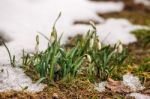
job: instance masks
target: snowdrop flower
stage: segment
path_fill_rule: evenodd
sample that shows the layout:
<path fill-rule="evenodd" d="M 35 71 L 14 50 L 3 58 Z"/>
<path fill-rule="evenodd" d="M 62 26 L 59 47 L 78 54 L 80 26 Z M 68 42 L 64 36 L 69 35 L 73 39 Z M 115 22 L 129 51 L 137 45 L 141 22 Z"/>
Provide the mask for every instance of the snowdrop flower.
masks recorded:
<path fill-rule="evenodd" d="M 97 50 L 101 50 L 102 46 L 100 41 L 97 37 L 97 43 L 96 47 L 99 49 Z"/>
<path fill-rule="evenodd" d="M 60 12 L 54 23 L 53 28 L 51 34 L 50 42 L 53 43 L 56 41 L 57 41 L 57 31 L 55 27 L 55 26 L 57 22 L 61 16 L 61 12 Z"/>
<path fill-rule="evenodd" d="M 90 45 L 89 45 L 91 49 L 93 47 L 94 43 L 94 39 L 93 36 L 90 40 Z"/>
<path fill-rule="evenodd" d="M 98 50 L 101 50 L 101 43 L 99 42 L 97 42 L 97 46 Z"/>
<path fill-rule="evenodd" d="M 94 22 L 92 21 L 90 21 L 90 24 L 94 30 L 93 29 L 94 34 L 92 34 L 92 38 L 90 40 L 90 48 L 92 48 L 94 44 L 94 40 L 96 31 L 96 26 Z"/>
<path fill-rule="evenodd" d="M 85 58 L 91 63 L 92 61 L 91 56 L 87 54 L 85 54 Z"/>
<path fill-rule="evenodd" d="M 116 48 L 114 52 L 122 53 L 123 49 L 123 46 L 120 40 L 116 45 L 115 48 Z"/>
<path fill-rule="evenodd" d="M 51 44 L 54 43 L 55 39 L 56 38 L 52 35 L 51 34 L 50 42 Z"/>
<path fill-rule="evenodd" d="M 57 42 L 57 31 L 55 27 L 56 22 L 53 27 L 53 29 L 51 33 L 50 42 L 51 44 L 55 42 L 56 40 Z M 59 18 L 59 17 L 58 16 L 58 18 Z M 56 21 L 57 23 L 57 20 Z"/>
<path fill-rule="evenodd" d="M 53 29 L 53 30 L 51 34 L 50 41 L 51 44 L 55 42 L 57 39 L 57 32 L 54 26 Z"/>
<path fill-rule="evenodd" d="M 36 38 L 36 42 L 35 51 L 38 52 L 39 50 L 39 36 L 37 34 Z"/>

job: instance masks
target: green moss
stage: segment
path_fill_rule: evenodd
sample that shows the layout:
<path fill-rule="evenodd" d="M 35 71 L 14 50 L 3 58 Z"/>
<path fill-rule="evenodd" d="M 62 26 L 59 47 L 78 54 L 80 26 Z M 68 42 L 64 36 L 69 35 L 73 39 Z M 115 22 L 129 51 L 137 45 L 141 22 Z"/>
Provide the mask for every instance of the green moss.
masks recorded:
<path fill-rule="evenodd" d="M 136 30 L 131 33 L 135 34 L 136 38 L 137 37 L 139 44 L 143 46 L 143 47 L 146 46 L 150 46 L 150 30 L 142 29 L 138 29 L 140 30 Z"/>

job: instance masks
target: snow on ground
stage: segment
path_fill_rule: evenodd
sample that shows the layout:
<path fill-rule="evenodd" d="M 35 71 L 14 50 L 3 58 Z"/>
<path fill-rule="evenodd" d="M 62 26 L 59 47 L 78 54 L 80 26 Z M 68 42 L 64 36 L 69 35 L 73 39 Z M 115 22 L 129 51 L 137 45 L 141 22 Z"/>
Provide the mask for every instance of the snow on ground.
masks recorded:
<path fill-rule="evenodd" d="M 143 27 L 139 26 L 136 26 L 131 24 L 128 20 L 122 19 L 115 19 L 111 18 L 107 20 L 105 20 L 107 21 L 103 24 L 98 25 L 97 27 L 98 31 L 98 35 L 99 35 L 101 39 L 104 44 L 115 44 L 118 40 L 122 42 L 124 44 L 126 44 L 131 43 L 136 41 L 136 39 L 134 35 L 132 34 L 130 34 L 130 32 L 136 29 L 141 28 Z"/>
<path fill-rule="evenodd" d="M 135 92 L 141 90 L 145 89 L 144 88 L 144 86 L 142 86 L 140 81 L 138 77 L 136 76 L 131 75 L 133 74 L 127 74 L 123 76 L 123 83 L 127 86 L 129 86 L 132 91 Z"/>
<path fill-rule="evenodd" d="M 16 56 L 17 62 L 18 64 L 22 53 L 22 49 L 26 49 L 24 50 L 28 52 L 34 51 L 35 45 L 35 38 L 38 33 L 36 32 L 40 32 L 49 37 L 50 36 L 50 32 L 54 22 L 60 11 L 62 12 L 62 15 L 56 26 L 59 34 L 63 33 L 63 36 L 62 43 L 67 40 L 68 37 L 76 35 L 76 33 L 82 33 L 86 32 L 89 28 L 89 26 L 83 25 L 75 25 L 73 24 L 75 20 L 86 20 L 93 19 L 101 23 L 97 26 L 98 35 L 100 35 L 101 40 L 106 44 L 110 43 L 113 44 L 120 40 L 122 41 L 122 43 L 128 44 L 128 43 L 136 41 L 136 39 L 133 35 L 129 34 L 130 31 L 134 29 L 138 28 L 138 26 L 135 26 L 128 22 L 127 20 L 123 19 L 111 19 L 105 20 L 101 18 L 96 15 L 96 12 L 104 13 L 121 11 L 125 5 L 121 2 L 101 2 L 97 3 L 86 0 L 0 0 L 0 35 L 4 35 L 6 39 L 10 39 L 11 41 L 7 43 L 6 43 L 9 48 L 11 53 Z M 6 89 L 13 88 L 20 88 L 22 81 L 18 81 L 18 83 L 12 83 L 14 79 L 19 79 L 23 80 L 21 74 L 21 70 L 18 72 L 14 69 L 6 67 L 1 67 L 3 68 L 7 68 L 8 74 L 11 73 L 15 74 L 13 75 L 9 75 L 13 77 L 7 77 L 4 79 L 1 78 L 2 83 L 1 81 L 0 84 L 3 91 L 3 87 L 4 85 Z M 0 64 L 9 64 L 9 59 L 8 54 L 4 46 L 0 46 Z M 45 49 L 47 45 L 47 40 L 45 40 L 41 35 L 40 37 L 40 47 L 41 49 Z M 27 80 L 26 76 L 25 82 L 23 81 L 23 83 L 27 84 L 27 83 L 31 84 L 31 80 Z M 4 72 L 4 75 L 0 73 L 0 76 L 6 76 Z M 2 82 L 4 81 L 5 83 Z"/>
<path fill-rule="evenodd" d="M 103 92 L 107 89 L 105 88 L 107 84 L 107 81 L 102 81 L 104 82 L 99 83 L 95 86 L 95 90 L 100 91 L 98 92 Z"/>
<path fill-rule="evenodd" d="M 143 87 L 138 77 L 136 76 L 131 75 L 133 74 L 126 74 L 124 75 L 123 76 L 123 81 L 121 81 L 122 84 L 128 87 L 129 87 L 131 92 L 136 92 L 144 89 L 144 85 Z M 108 83 L 107 81 L 103 81 L 105 82 L 100 82 L 96 87 L 95 85 L 95 89 L 100 92 L 106 91 L 105 90 L 105 88 Z"/>
<path fill-rule="evenodd" d="M 26 87 L 27 89 L 25 90 L 35 92 L 39 91 L 42 91 L 45 85 L 41 84 L 33 84 L 31 79 L 24 74 L 22 70 L 23 69 L 18 68 L 14 68 L 10 66 L 1 66 L 0 69 L 0 92 L 5 91 L 9 91 L 13 89 L 14 90 L 21 91 L 25 89 Z"/>
<path fill-rule="evenodd" d="M 144 95 L 145 94 L 136 93 L 132 93 L 128 96 L 131 96 L 135 98 L 136 99 L 150 99 L 150 96 Z"/>
<path fill-rule="evenodd" d="M 150 5 L 150 0 L 134 0 L 135 3 L 139 4 L 143 4 L 149 7 Z"/>

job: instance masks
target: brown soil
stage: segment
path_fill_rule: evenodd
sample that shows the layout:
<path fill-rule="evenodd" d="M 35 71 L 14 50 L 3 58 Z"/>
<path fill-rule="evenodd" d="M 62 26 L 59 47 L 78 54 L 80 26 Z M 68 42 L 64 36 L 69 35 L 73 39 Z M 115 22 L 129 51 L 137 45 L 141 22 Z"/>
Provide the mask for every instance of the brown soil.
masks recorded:
<path fill-rule="evenodd" d="M 35 93 L 34 93 L 22 91 L 17 92 L 17 91 L 4 92 L 0 93 L 0 99 L 106 99 L 119 98 L 119 99 L 123 97 L 125 97 L 124 94 L 121 95 L 117 93 L 114 93 L 110 91 L 104 92 L 106 93 L 101 93 L 91 90 L 90 91 L 89 85 L 90 87 L 89 83 L 90 85 L 89 81 L 75 81 L 75 82 L 68 84 L 69 83 L 65 84 L 61 83 L 59 84 L 58 82 L 55 86 L 47 87 L 41 92 Z M 77 85 L 74 85 L 75 84 Z"/>
<path fill-rule="evenodd" d="M 131 22 L 135 24 L 148 25 L 150 25 L 150 17 L 149 19 L 150 15 L 150 7 L 147 7 L 141 4 L 134 4 L 133 0 L 124 0 L 125 4 L 125 9 L 121 12 L 114 13 L 110 13 L 102 14 L 98 13 L 98 15 L 103 17 L 106 18 L 125 18 L 129 20 Z"/>

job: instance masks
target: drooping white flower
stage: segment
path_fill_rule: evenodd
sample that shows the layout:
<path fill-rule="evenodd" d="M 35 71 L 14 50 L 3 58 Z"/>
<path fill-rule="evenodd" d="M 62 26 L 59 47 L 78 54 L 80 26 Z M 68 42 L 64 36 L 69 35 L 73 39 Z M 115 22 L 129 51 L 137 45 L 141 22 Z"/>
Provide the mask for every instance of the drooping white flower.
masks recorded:
<path fill-rule="evenodd" d="M 85 58 L 91 63 L 92 61 L 91 56 L 89 54 L 85 54 Z"/>
<path fill-rule="evenodd" d="M 96 46 L 98 50 L 101 50 L 102 46 L 100 41 L 98 37 L 97 39 L 97 45 Z"/>
<path fill-rule="evenodd" d="M 56 40 L 57 42 L 57 31 L 55 27 L 55 25 L 56 23 L 55 23 L 53 27 L 53 29 L 51 33 L 50 42 L 51 44 L 55 42 Z M 61 14 L 60 12 L 60 14 L 56 20 L 56 21 L 57 23 L 57 21 L 59 18 Z"/>
<path fill-rule="evenodd" d="M 93 47 L 94 43 L 94 38 L 91 38 L 90 41 L 90 45 L 89 45 L 91 49 Z"/>
<path fill-rule="evenodd" d="M 123 45 L 122 45 L 121 41 L 117 41 L 119 42 L 115 45 L 115 51 L 113 52 L 122 53 L 123 49 Z"/>
<path fill-rule="evenodd" d="M 38 52 L 39 50 L 39 36 L 37 34 L 36 38 L 36 42 L 35 51 Z"/>
<path fill-rule="evenodd" d="M 51 34 L 50 42 L 51 44 L 54 43 L 55 39 L 56 38 L 52 35 Z"/>
<path fill-rule="evenodd" d="M 99 42 L 97 42 L 97 46 L 98 50 L 101 50 L 101 43 Z"/>
<path fill-rule="evenodd" d="M 123 45 L 120 43 L 118 47 L 118 53 L 122 53 L 123 49 Z"/>

